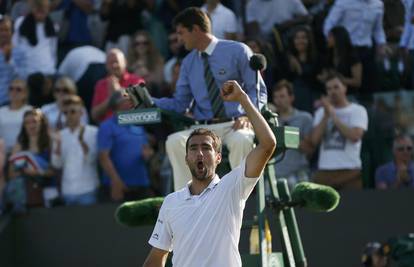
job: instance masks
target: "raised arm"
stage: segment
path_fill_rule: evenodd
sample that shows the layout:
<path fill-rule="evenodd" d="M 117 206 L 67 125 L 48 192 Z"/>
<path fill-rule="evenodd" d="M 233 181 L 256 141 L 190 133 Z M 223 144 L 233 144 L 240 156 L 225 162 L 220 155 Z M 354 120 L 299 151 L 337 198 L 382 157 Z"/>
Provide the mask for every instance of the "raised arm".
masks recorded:
<path fill-rule="evenodd" d="M 256 137 L 258 140 L 258 145 L 247 155 L 246 161 L 245 176 L 253 178 L 258 177 L 262 172 L 273 153 L 276 145 L 276 139 L 272 131 L 265 120 L 247 95 L 236 81 L 228 81 L 225 82 L 221 91 L 221 95 L 224 101 L 236 101 L 240 103 L 253 126 Z"/>

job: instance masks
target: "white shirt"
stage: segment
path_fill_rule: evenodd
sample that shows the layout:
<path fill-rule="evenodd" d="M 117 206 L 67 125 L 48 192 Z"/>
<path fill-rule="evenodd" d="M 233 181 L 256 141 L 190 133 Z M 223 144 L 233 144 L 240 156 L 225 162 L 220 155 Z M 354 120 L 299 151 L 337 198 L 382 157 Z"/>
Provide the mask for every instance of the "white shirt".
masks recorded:
<path fill-rule="evenodd" d="M 101 50 L 95 47 L 91 46 L 83 46 L 71 50 L 66 56 L 63 60 L 59 67 L 58 72 L 59 74 L 64 75 L 69 77 L 77 83 L 86 71 L 89 65 L 93 63 L 100 63 L 104 64 L 106 61 L 106 54 Z"/>
<path fill-rule="evenodd" d="M 249 23 L 255 21 L 259 23 L 262 34 L 267 35 L 271 33 L 274 24 L 280 24 L 287 21 L 291 20 L 296 17 L 300 16 L 304 16 L 308 15 L 308 12 L 303 4 L 300 0 L 251 0 L 247 3 L 246 10 L 246 22 Z"/>
<path fill-rule="evenodd" d="M 372 47 L 372 37 L 377 44 L 385 44 L 386 40 L 383 25 L 384 6 L 382 1 L 378 0 L 336 0 L 325 20 L 324 27 L 324 32 L 325 36 L 328 36 L 329 31 L 334 27 L 338 25 L 344 26 L 349 33 L 353 46 L 365 46 Z"/>
<path fill-rule="evenodd" d="M 80 128 L 77 128 L 73 133 L 68 127 L 60 131 L 61 141 L 61 154 L 60 156 L 55 153 L 56 148 L 56 144 L 54 144 L 52 155 L 52 165 L 57 168 L 62 168 L 62 182 L 61 186 L 63 195 L 77 195 L 90 192 L 96 189 L 99 183 L 97 168 L 97 134 L 98 130 L 96 126 L 86 125 L 83 139 L 88 147 L 88 153 L 85 155 L 81 146 L 79 139 Z"/>
<path fill-rule="evenodd" d="M 56 129 L 58 124 L 59 116 L 63 127 L 65 126 L 66 120 L 66 116 L 60 111 L 58 106 L 56 102 L 52 102 L 54 103 L 47 104 L 42 106 L 41 109 L 45 116 L 47 117 L 48 121 L 49 127 L 53 129 Z M 81 119 L 81 123 L 85 125 L 89 122 L 87 110 L 83 107 L 83 113 Z"/>
<path fill-rule="evenodd" d="M 4 139 L 6 150 L 7 153 L 11 152 L 12 148 L 16 144 L 17 138 L 22 126 L 23 120 L 23 116 L 26 111 L 33 108 L 29 105 L 24 105 L 23 107 L 17 110 L 11 110 L 9 106 L 4 106 L 0 108 L 0 137 Z"/>
<path fill-rule="evenodd" d="M 20 35 L 19 29 L 23 21 L 24 17 L 20 17 L 15 21 L 14 33 L 12 39 L 12 44 L 19 47 L 26 52 L 27 74 L 28 75 L 38 72 L 45 74 L 53 75 L 56 71 L 57 53 L 57 37 L 47 37 L 45 33 L 44 27 L 44 23 L 36 23 L 36 32 L 38 41 L 36 46 L 32 46 L 25 37 Z"/>
<path fill-rule="evenodd" d="M 414 16 L 414 1 L 412 0 L 402 0 L 402 2 L 404 6 L 405 11 L 404 20 L 404 27 L 403 32 L 400 39 L 400 47 L 411 49 L 414 49 L 414 26 L 411 21 L 411 20 Z"/>
<path fill-rule="evenodd" d="M 355 169 L 361 169 L 361 162 L 360 153 L 362 140 L 355 142 L 353 142 L 345 138 L 334 125 L 332 119 L 329 119 L 320 147 L 318 165 L 318 169 L 323 170 Z M 356 128 L 360 128 L 365 131 L 368 127 L 368 117 L 366 109 L 358 104 L 352 103 L 343 108 L 335 108 L 336 115 L 340 121 L 348 127 Z M 313 123 L 314 127 L 320 123 L 324 115 L 324 108 L 320 108 L 316 111 Z"/>
<path fill-rule="evenodd" d="M 201 10 L 209 14 L 212 24 L 212 31 L 213 35 L 220 39 L 225 39 L 225 33 L 237 33 L 237 20 L 235 15 L 232 10 L 231 10 L 220 3 L 219 2 L 215 9 L 210 13 L 208 13 L 206 4 L 201 7 Z"/>
<path fill-rule="evenodd" d="M 181 267 L 188 266 L 206 267 L 217 266 L 241 266 L 241 260 L 238 247 L 244 207 L 247 199 L 259 178 L 248 178 L 244 177 L 245 167 L 245 159 L 241 164 L 221 179 L 216 176 L 206 189 L 199 195 L 191 195 L 188 186 L 167 196 L 163 203 L 153 232 L 148 243 L 157 248 L 168 251 L 173 251 L 172 265 Z"/>

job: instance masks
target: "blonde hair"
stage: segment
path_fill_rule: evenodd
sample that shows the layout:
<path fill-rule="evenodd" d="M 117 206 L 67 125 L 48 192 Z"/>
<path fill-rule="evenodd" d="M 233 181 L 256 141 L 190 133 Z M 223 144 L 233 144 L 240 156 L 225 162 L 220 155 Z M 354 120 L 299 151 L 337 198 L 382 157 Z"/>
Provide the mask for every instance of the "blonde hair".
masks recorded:
<path fill-rule="evenodd" d="M 77 93 L 77 87 L 75 83 L 71 78 L 67 77 L 62 77 L 58 79 L 57 80 L 55 83 L 55 89 L 59 87 L 61 87 L 69 89 L 72 93 L 76 95 Z"/>

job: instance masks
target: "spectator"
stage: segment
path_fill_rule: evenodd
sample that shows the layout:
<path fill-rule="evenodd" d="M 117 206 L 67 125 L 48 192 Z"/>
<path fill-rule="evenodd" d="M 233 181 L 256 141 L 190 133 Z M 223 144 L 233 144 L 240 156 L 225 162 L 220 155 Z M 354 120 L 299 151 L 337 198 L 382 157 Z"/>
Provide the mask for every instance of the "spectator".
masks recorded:
<path fill-rule="evenodd" d="M 102 20 L 108 23 L 106 31 L 105 42 L 105 50 L 108 51 L 113 48 L 118 48 L 125 54 L 127 54 L 131 35 L 137 31 L 142 29 L 141 14 L 143 7 L 141 1 L 131 0 L 122 1 L 108 0 L 102 0 L 100 12 Z"/>
<path fill-rule="evenodd" d="M 319 85 L 316 79 L 316 75 L 319 71 L 319 65 L 317 57 L 317 53 L 310 28 L 306 26 L 296 26 L 292 31 L 291 37 L 289 39 L 289 43 L 287 57 L 287 61 L 285 70 L 286 74 L 285 75 L 287 79 L 293 82 L 295 97 L 296 95 L 294 106 L 299 109 L 313 113 L 313 101 L 319 97 L 320 93 L 318 89 Z"/>
<path fill-rule="evenodd" d="M 414 1 L 407 0 L 403 1 L 405 11 L 404 20 L 404 27 L 402 35 L 400 41 L 400 46 L 403 58 L 404 58 L 405 71 L 410 81 L 409 87 L 414 88 L 414 29 L 413 21 L 414 15 Z"/>
<path fill-rule="evenodd" d="M 142 78 L 130 73 L 126 71 L 127 62 L 123 53 L 121 50 L 114 48 L 107 53 L 106 60 L 106 65 L 108 76 L 98 81 L 95 87 L 92 103 L 91 116 L 95 122 L 100 122 L 110 117 L 113 113 L 110 107 L 112 103 L 111 102 L 112 96 L 114 92 L 120 90 L 129 86 L 145 82 Z"/>
<path fill-rule="evenodd" d="M 375 176 L 376 188 L 380 189 L 399 188 L 406 187 L 410 187 L 414 188 L 414 165 L 412 160 L 413 142 L 409 136 L 401 135 L 403 136 L 398 136 L 394 139 L 393 148 L 393 161 L 387 163 L 377 168 Z"/>
<path fill-rule="evenodd" d="M 200 9 L 208 14 L 211 20 L 212 28 L 212 34 L 218 38 L 221 39 L 236 40 L 238 36 L 238 26 L 236 17 L 233 11 L 222 4 L 220 0 L 205 0 L 205 4 Z"/>
<path fill-rule="evenodd" d="M 182 44 L 179 40 L 178 35 L 176 32 L 171 32 L 168 37 L 169 47 L 170 56 L 166 63 L 164 65 L 164 81 L 168 83 L 172 83 L 172 72 L 173 67 L 177 61 L 178 60 L 184 57 L 186 54 L 185 50 Z"/>
<path fill-rule="evenodd" d="M 27 80 L 27 85 L 29 89 L 30 94 L 29 95 L 29 104 L 35 107 L 40 107 L 46 104 L 50 103 L 54 101 L 53 92 L 53 85 L 56 77 L 42 74 L 43 73 L 36 73 L 29 76 Z"/>
<path fill-rule="evenodd" d="M 10 18 L 11 17 L 0 15 L 0 106 L 5 104 L 9 101 L 8 94 L 8 89 L 10 84 L 12 80 L 19 77 L 24 78 L 26 76 L 24 67 L 26 63 L 24 62 L 25 58 L 25 54 L 23 50 L 18 48 L 12 44 L 12 22 Z"/>
<path fill-rule="evenodd" d="M 361 90 L 364 94 L 364 98 L 370 98 L 370 93 L 379 89 L 378 78 L 376 74 L 376 57 L 383 58 L 385 54 L 385 48 L 386 40 L 383 25 L 384 6 L 382 1 L 378 0 L 337 0 L 332 7 L 325 21 L 323 30 L 326 37 L 333 27 L 340 25 L 345 27 L 349 33 L 352 43 L 356 48 L 358 55 L 362 62 L 363 68 L 363 72 Z M 374 47 L 373 38 L 376 42 Z M 374 49 L 376 46 L 376 52 Z"/>
<path fill-rule="evenodd" d="M 83 46 L 71 50 L 63 60 L 58 69 L 58 74 L 60 75 L 67 76 L 75 82 L 78 89 L 78 94 L 82 99 L 88 112 L 90 112 L 94 89 L 96 82 L 106 76 L 106 70 L 105 66 L 106 54 L 101 50 L 92 46 Z"/>
<path fill-rule="evenodd" d="M 387 255 L 387 253 L 379 242 L 369 242 L 365 247 L 363 252 L 361 261 L 364 267 L 385 267 L 389 266 L 389 261 Z"/>
<path fill-rule="evenodd" d="M 55 172 L 50 164 L 51 140 L 48 131 L 47 119 L 43 115 L 39 109 L 33 109 L 25 112 L 23 118 L 23 124 L 20 131 L 16 145 L 13 148 L 12 153 L 9 159 L 9 176 L 12 187 L 8 187 L 10 191 L 11 188 L 25 191 L 22 199 L 17 199 L 15 203 L 20 211 L 24 210 L 25 205 L 30 207 L 46 205 L 53 198 L 57 197 L 58 193 L 54 178 Z"/>
<path fill-rule="evenodd" d="M 348 93 L 353 94 L 358 93 L 361 85 L 362 77 L 362 64 L 351 42 L 348 32 L 344 26 L 335 26 L 330 31 L 327 38 L 328 54 L 327 62 L 322 72 L 317 78 L 322 82 L 323 82 L 328 71 L 332 69 L 341 74 L 344 78 L 344 82 L 348 89 Z"/>
<path fill-rule="evenodd" d="M 4 171 L 5 167 L 6 159 L 6 153 L 3 139 L 0 139 L 0 217 L 3 212 L 5 208 L 4 205 L 4 193 L 6 186 L 6 176 Z"/>
<path fill-rule="evenodd" d="M 288 149 L 285 153 L 284 159 L 275 165 L 278 177 L 283 177 L 287 179 L 289 186 L 293 187 L 297 182 L 304 181 L 308 181 L 310 172 L 308 159 L 314 151 L 310 141 L 310 134 L 312 130 L 312 116 L 307 112 L 301 111 L 293 107 L 293 103 L 295 98 L 293 86 L 290 82 L 283 80 L 274 85 L 272 100 L 276 107 L 276 110 L 279 115 L 279 122 L 281 126 L 291 126 L 299 128 L 300 138 L 301 138 L 298 150 Z"/>
<path fill-rule="evenodd" d="M 54 88 L 54 92 L 55 102 L 48 104 L 44 105 L 41 109 L 44 114 L 48 120 L 49 126 L 52 130 L 60 130 L 66 127 L 66 117 L 64 113 L 63 107 L 63 103 L 65 99 L 69 96 L 77 95 L 77 88 L 74 82 L 70 78 L 66 77 L 60 77 L 56 82 Z M 81 124 L 86 125 L 88 124 L 88 115 L 86 109 L 82 106 L 84 109 L 81 115 Z"/>
<path fill-rule="evenodd" d="M 10 104 L 6 106 L 0 107 L 0 137 L 4 140 L 5 150 L 7 154 L 10 153 L 17 140 L 17 137 L 21 128 L 23 120 L 23 114 L 29 110 L 33 108 L 27 104 L 28 96 L 28 90 L 26 84 L 23 80 L 16 79 L 12 81 L 9 88 L 9 92 Z"/>
<path fill-rule="evenodd" d="M 303 4 L 300 0 L 292 0 L 288 1 L 282 0 L 269 0 L 265 1 L 261 0 L 250 0 L 246 6 L 246 19 L 247 27 L 246 32 L 249 37 L 256 36 L 259 32 L 262 37 L 269 38 L 272 33 L 272 30 L 275 26 L 280 31 L 282 35 L 294 26 L 300 24 L 307 23 L 309 20 L 308 12 Z"/>
<path fill-rule="evenodd" d="M 282 67 L 280 65 L 276 56 L 270 43 L 262 39 L 254 38 L 247 38 L 244 43 L 245 43 L 249 46 L 253 53 L 258 53 L 264 55 L 266 60 L 266 69 L 261 71 L 264 80 L 267 87 L 271 88 L 274 83 L 274 81 L 279 80 Z M 268 91 L 268 95 L 272 95 L 270 91 Z"/>
<path fill-rule="evenodd" d="M 347 88 L 342 80 L 342 76 L 337 73 L 329 73 L 325 82 L 327 97 L 321 97 L 322 106 L 316 111 L 313 123 L 313 129 L 311 137 L 312 142 L 315 147 L 320 145 L 318 166 L 318 170 L 314 173 L 313 178 L 316 183 L 332 186 L 337 189 L 359 189 L 362 187 L 361 174 L 361 159 L 360 155 L 361 149 L 362 137 L 368 126 L 368 118 L 366 109 L 361 105 L 349 102 L 346 95 Z"/>
<path fill-rule="evenodd" d="M 59 62 L 63 59 L 66 54 L 72 49 L 84 45 L 92 45 L 92 37 L 90 29 L 89 30 L 88 19 L 89 15 L 93 12 L 94 8 L 94 2 L 97 0 L 51 0 L 52 4 L 55 9 L 59 9 L 63 11 L 63 16 L 62 20 L 60 24 L 59 35 L 59 39 L 60 43 L 59 48 Z"/>
<path fill-rule="evenodd" d="M 103 189 L 105 196 L 109 195 L 113 201 L 123 201 L 140 199 L 152 196 L 152 192 L 150 188 L 150 179 L 147 168 L 146 161 L 153 155 L 153 150 L 148 144 L 147 134 L 143 127 L 130 125 L 122 126 L 117 123 L 117 116 L 112 116 L 100 124 L 98 135 L 98 141 L 99 161 L 104 171 L 103 182 Z M 124 110 L 130 107 L 128 101 L 122 97 L 120 92 L 115 93 L 116 99 L 114 102 L 115 110 Z"/>
<path fill-rule="evenodd" d="M 13 44 L 20 48 L 26 52 L 26 73 L 29 75 L 39 72 L 46 75 L 52 75 L 56 73 L 57 51 L 57 35 L 52 21 L 49 16 L 49 0 L 34 0 L 30 2 L 30 13 L 24 17 L 18 18 L 15 23 L 14 32 L 12 40 Z"/>
<path fill-rule="evenodd" d="M 163 83 L 163 74 L 164 60 L 154 43 L 150 35 L 145 31 L 139 31 L 134 34 L 130 43 L 128 54 L 128 70 L 138 76 L 142 77 L 149 86 L 155 90 L 160 88 Z"/>
<path fill-rule="evenodd" d="M 63 101 L 63 108 L 67 121 L 67 127 L 59 132 L 59 138 L 57 139 L 56 146 L 52 154 L 52 163 L 55 168 L 62 168 L 62 172 L 61 191 L 63 199 L 66 205 L 89 205 L 97 203 L 97 190 L 99 183 L 97 168 L 97 161 L 98 157 L 97 146 L 97 137 L 98 129 L 94 126 L 83 124 L 81 121 L 85 108 L 80 97 L 73 95 Z"/>

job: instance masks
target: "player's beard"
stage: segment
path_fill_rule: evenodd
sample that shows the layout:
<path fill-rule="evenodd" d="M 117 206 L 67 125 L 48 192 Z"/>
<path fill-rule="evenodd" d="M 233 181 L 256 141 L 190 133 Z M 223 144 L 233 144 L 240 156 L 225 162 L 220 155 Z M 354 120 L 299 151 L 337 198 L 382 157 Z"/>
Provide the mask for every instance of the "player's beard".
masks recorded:
<path fill-rule="evenodd" d="M 214 166 L 207 166 L 206 164 L 202 163 L 202 168 L 199 167 L 200 162 L 197 162 L 193 164 L 188 165 L 191 173 L 193 177 L 194 178 L 200 181 L 202 181 L 210 178 L 214 175 L 215 171 L 215 170 Z"/>

